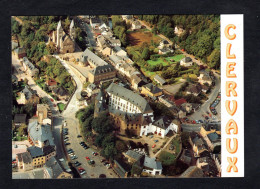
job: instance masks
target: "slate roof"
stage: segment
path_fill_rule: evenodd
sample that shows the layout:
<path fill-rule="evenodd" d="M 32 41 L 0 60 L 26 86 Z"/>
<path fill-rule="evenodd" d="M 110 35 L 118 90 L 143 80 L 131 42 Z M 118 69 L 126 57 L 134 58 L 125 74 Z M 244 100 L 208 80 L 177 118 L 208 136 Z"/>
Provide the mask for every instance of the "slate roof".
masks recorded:
<path fill-rule="evenodd" d="M 197 178 L 202 177 L 204 176 L 203 171 L 199 168 L 195 166 L 190 166 L 187 170 L 182 173 L 180 177 L 187 178 Z"/>
<path fill-rule="evenodd" d="M 203 128 L 207 131 L 213 130 L 220 131 L 221 131 L 221 122 L 217 122 L 215 123 L 209 123 L 203 124 Z"/>
<path fill-rule="evenodd" d="M 107 63 L 95 54 L 88 49 L 87 49 L 82 53 L 81 57 L 81 61 L 83 62 L 87 62 L 86 61 L 90 62 L 96 66 L 100 66 L 107 65 Z"/>
<path fill-rule="evenodd" d="M 28 133 L 30 137 L 33 141 L 39 141 L 44 142 L 47 146 L 48 144 L 53 146 L 55 145 L 53 139 L 51 128 L 49 125 L 42 125 L 38 124 L 37 119 L 36 121 L 29 123 L 28 128 Z"/>
<path fill-rule="evenodd" d="M 216 142 L 220 141 L 221 137 L 220 139 L 220 135 L 219 135 L 215 132 L 213 133 L 211 133 L 207 135 L 207 136 L 211 142 Z"/>
<path fill-rule="evenodd" d="M 127 155 L 136 160 L 137 162 L 142 156 L 142 155 L 132 150 L 128 150 L 126 153 L 126 155 Z"/>
<path fill-rule="evenodd" d="M 143 97 L 136 93 L 130 90 L 120 86 L 114 83 L 111 83 L 109 87 L 106 90 L 106 92 L 110 93 L 123 99 L 129 102 L 134 104 L 135 105 L 140 108 L 140 110 L 142 113 L 153 112 L 153 111 L 148 103 Z"/>
<path fill-rule="evenodd" d="M 56 179 L 61 173 L 66 172 L 64 168 L 61 164 L 56 158 L 57 157 L 52 157 L 49 159 L 50 160 L 46 162 L 46 166 L 45 167 L 49 174 L 50 174 L 51 178 Z"/>
<path fill-rule="evenodd" d="M 18 158 L 19 163 L 20 162 L 23 162 L 27 164 L 32 162 L 32 157 L 30 153 L 28 152 L 25 152 L 17 154 Z"/>
<path fill-rule="evenodd" d="M 24 89 L 23 88 L 22 93 L 24 93 L 25 97 L 27 100 L 31 98 L 32 98 L 33 95 L 36 94 L 36 91 L 33 90 L 26 85 Z"/>
<path fill-rule="evenodd" d="M 98 66 L 89 72 L 91 73 L 96 76 L 96 75 L 100 75 L 115 71 L 114 67 L 113 66 L 108 64 L 109 65 Z"/>
<path fill-rule="evenodd" d="M 120 165 L 118 161 L 114 160 L 114 162 L 116 165 L 116 167 L 114 167 L 114 170 L 119 174 L 121 178 L 124 178 L 126 173 L 128 172 Z"/>
<path fill-rule="evenodd" d="M 163 78 L 158 75 L 157 75 L 153 78 L 160 83 L 162 85 L 166 83 L 166 82 Z"/>
<path fill-rule="evenodd" d="M 26 51 L 24 47 L 19 47 L 14 50 L 17 54 L 27 53 L 26 52 Z"/>
<path fill-rule="evenodd" d="M 153 124 L 154 125 L 163 129 L 167 129 L 168 127 L 172 122 L 173 121 L 166 116 L 163 116 L 159 118 L 154 121 Z"/>
<path fill-rule="evenodd" d="M 50 145 L 45 146 L 43 147 L 43 151 L 44 155 L 47 155 L 55 151 L 55 147 Z"/>
<path fill-rule="evenodd" d="M 181 60 L 185 63 L 192 62 L 192 59 L 190 57 L 186 57 Z"/>
<path fill-rule="evenodd" d="M 152 94 L 156 94 L 160 92 L 161 92 L 163 91 L 156 86 L 151 83 L 149 83 L 143 86 L 144 87 L 149 90 Z"/>
<path fill-rule="evenodd" d="M 14 123 L 26 123 L 26 116 L 28 115 L 24 114 L 15 114 L 14 121 Z"/>
<path fill-rule="evenodd" d="M 150 168 L 153 169 L 157 169 L 162 170 L 162 166 L 161 162 L 156 161 L 155 158 L 151 158 L 147 156 L 145 156 L 144 163 L 144 167 Z"/>
<path fill-rule="evenodd" d="M 28 147 L 27 150 L 30 154 L 32 158 L 36 158 L 39 157 L 44 156 L 44 154 L 43 149 L 36 146 L 30 146 L 32 147 Z"/>

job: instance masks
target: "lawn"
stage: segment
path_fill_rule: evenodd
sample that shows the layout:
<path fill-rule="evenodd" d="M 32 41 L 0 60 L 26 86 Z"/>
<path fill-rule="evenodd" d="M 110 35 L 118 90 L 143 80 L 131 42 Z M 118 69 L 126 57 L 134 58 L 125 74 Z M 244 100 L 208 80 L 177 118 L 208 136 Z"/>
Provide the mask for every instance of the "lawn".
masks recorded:
<path fill-rule="evenodd" d="M 176 147 L 174 148 L 175 150 L 175 154 L 177 155 L 180 151 L 180 141 L 178 139 L 180 138 L 175 138 L 171 141 L 171 145 L 172 144 Z"/>
<path fill-rule="evenodd" d="M 65 104 L 61 103 L 59 103 L 57 104 L 60 112 L 62 112 L 64 110 L 65 106 Z"/>
<path fill-rule="evenodd" d="M 164 59 L 164 57 L 160 57 L 155 60 L 148 60 L 147 62 L 151 65 L 156 65 L 161 63 L 164 65 L 162 66 L 167 66 L 169 64 L 174 64 L 172 63 L 176 62 L 180 61 L 183 57 L 184 59 L 184 55 L 180 54 L 182 55 L 177 55 L 169 57 L 166 57 L 165 60 L 168 60 L 166 61 L 162 60 Z M 172 58 L 174 61 L 174 62 L 171 61 Z"/>
<path fill-rule="evenodd" d="M 162 151 L 159 156 L 159 160 L 163 163 L 161 164 L 165 166 L 171 165 L 173 164 L 176 158 L 177 157 L 173 154 L 166 151 Z"/>
<path fill-rule="evenodd" d="M 138 31 L 136 32 L 128 32 L 127 34 L 127 38 L 131 46 L 140 46 L 145 42 L 147 42 L 149 44 L 151 43 L 151 39 L 152 40 L 156 43 L 160 42 L 162 40 L 157 36 L 156 36 L 152 33 L 149 31 Z"/>

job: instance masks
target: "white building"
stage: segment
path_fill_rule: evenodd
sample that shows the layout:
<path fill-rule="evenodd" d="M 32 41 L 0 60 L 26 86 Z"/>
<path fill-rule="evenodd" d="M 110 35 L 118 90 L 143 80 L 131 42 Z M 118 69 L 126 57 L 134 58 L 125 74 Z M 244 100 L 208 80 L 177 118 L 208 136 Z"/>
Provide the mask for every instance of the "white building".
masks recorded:
<path fill-rule="evenodd" d="M 193 65 L 192 59 L 190 57 L 186 57 L 184 58 L 180 61 L 180 65 L 185 67 L 189 67 Z"/>
<path fill-rule="evenodd" d="M 153 118 L 153 111 L 148 103 L 143 97 L 136 93 L 130 90 L 120 86 L 114 83 L 110 83 L 112 84 L 106 89 L 106 91 L 109 97 L 109 109 L 112 110 L 118 110 L 126 113 L 137 114 L 143 114 L 143 116 L 149 116 Z"/>
<path fill-rule="evenodd" d="M 170 130 L 175 132 L 177 133 L 179 129 L 178 125 L 177 125 L 171 121 L 168 117 L 164 116 L 163 116 L 148 125 L 145 125 L 141 126 L 140 136 L 146 135 L 150 133 L 159 135 L 160 136 L 163 138 L 167 135 Z"/>
<path fill-rule="evenodd" d="M 161 175 L 162 173 L 162 166 L 161 162 L 156 161 L 155 158 L 151 158 L 147 156 L 146 155 L 144 161 L 144 165 L 143 172 L 144 172 L 154 175 Z"/>

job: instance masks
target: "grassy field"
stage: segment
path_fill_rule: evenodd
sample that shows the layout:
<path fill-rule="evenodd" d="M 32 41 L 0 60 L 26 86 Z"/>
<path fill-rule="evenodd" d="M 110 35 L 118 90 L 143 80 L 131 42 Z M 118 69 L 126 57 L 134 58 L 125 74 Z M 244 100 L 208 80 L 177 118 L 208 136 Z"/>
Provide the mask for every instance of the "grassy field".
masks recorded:
<path fill-rule="evenodd" d="M 162 165 L 166 166 L 171 165 L 173 164 L 175 159 L 176 159 L 176 156 L 173 154 L 166 151 L 162 151 L 159 155 L 159 159 L 162 163 Z"/>
<path fill-rule="evenodd" d="M 63 111 L 65 107 L 65 104 L 61 103 L 58 103 L 57 105 L 60 111 Z"/>
<path fill-rule="evenodd" d="M 157 36 L 156 36 L 152 33 L 149 31 L 139 31 L 135 32 L 128 32 L 127 34 L 127 38 L 131 46 L 140 46 L 143 44 L 141 43 L 147 42 L 149 44 L 151 43 L 151 39 L 152 40 L 156 43 L 160 42 L 162 40 Z"/>
<path fill-rule="evenodd" d="M 178 62 L 179 61 L 183 58 L 184 58 L 184 55 L 174 55 L 176 56 L 166 57 L 165 60 L 167 61 L 164 61 L 164 57 L 160 57 L 155 60 L 148 60 L 147 62 L 151 65 L 156 65 L 162 63 L 163 65 L 164 66 L 169 65 L 174 63 L 171 61 L 173 58 L 174 62 Z"/>

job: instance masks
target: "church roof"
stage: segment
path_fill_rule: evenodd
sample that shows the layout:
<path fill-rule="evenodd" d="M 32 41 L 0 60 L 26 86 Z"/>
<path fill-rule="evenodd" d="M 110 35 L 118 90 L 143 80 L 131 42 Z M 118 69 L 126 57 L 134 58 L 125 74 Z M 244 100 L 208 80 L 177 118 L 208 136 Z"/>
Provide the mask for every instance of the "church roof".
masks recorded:
<path fill-rule="evenodd" d="M 62 29 L 61 21 L 60 19 L 58 23 L 57 29 L 58 31 L 61 27 Z"/>

